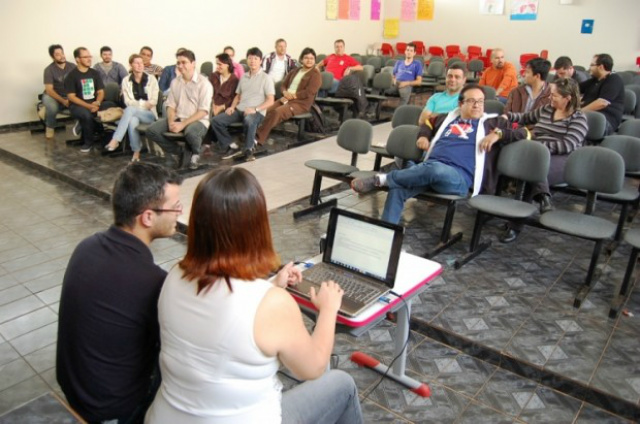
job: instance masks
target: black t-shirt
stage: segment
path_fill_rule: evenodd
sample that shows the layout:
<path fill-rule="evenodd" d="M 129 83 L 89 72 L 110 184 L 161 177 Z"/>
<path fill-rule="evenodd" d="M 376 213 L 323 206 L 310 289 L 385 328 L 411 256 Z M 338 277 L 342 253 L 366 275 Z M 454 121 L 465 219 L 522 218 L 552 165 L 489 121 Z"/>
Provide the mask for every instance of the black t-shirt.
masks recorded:
<path fill-rule="evenodd" d="M 611 72 L 608 76 L 601 80 L 597 80 L 596 78 L 592 78 L 580 84 L 580 90 L 583 95 L 582 100 L 582 106 L 587 105 L 600 98 L 604 99 L 610 102 L 608 106 L 598 111 L 604 114 L 607 120 L 615 132 L 617 129 L 622 119 L 624 108 L 624 101 L 625 93 L 624 84 L 621 77 Z"/>
<path fill-rule="evenodd" d="M 101 421 L 130 415 L 143 400 L 148 391 L 152 372 L 157 361 L 159 350 L 159 327 L 157 313 L 157 303 L 166 272 L 154 264 L 151 252 L 143 242 L 131 234 L 113 226 L 108 230 L 87 238 L 77 246 L 70 260 L 64 276 L 59 311 L 57 354 L 57 379 L 71 406 L 87 421 Z"/>
<path fill-rule="evenodd" d="M 67 94 L 74 93 L 80 99 L 88 103 L 91 103 L 95 101 L 97 97 L 97 91 L 104 89 L 104 85 L 99 73 L 94 69 L 90 68 L 84 73 L 77 68 L 68 74 L 64 81 L 64 86 Z"/>

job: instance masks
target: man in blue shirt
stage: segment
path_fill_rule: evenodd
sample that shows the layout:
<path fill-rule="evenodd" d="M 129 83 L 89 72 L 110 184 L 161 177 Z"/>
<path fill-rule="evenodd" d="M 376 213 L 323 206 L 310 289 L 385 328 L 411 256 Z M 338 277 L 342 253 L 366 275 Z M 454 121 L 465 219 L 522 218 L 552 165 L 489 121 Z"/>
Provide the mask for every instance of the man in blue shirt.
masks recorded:
<path fill-rule="evenodd" d="M 454 110 L 458 105 L 459 94 L 466 82 L 465 70 L 461 64 L 457 63 L 453 63 L 447 70 L 446 79 L 446 90 L 443 92 L 435 93 L 429 98 L 419 119 L 419 125 L 423 124 L 430 118 L 434 118 L 439 114 L 448 113 Z"/>
<path fill-rule="evenodd" d="M 490 118 L 484 112 L 484 91 L 479 85 L 466 85 L 460 92 L 458 104 L 459 108 L 446 115 L 441 115 L 434 119 L 427 120 L 421 127 L 416 144 L 418 148 L 426 151 L 426 157 L 424 161 L 404 169 L 391 171 L 387 174 L 378 174 L 372 177 L 354 179 L 350 186 L 359 193 L 366 193 L 373 190 L 377 187 L 388 186 L 389 190 L 384 209 L 382 219 L 392 223 L 399 223 L 405 201 L 425 190 L 432 190 L 439 193 L 466 196 L 473 186 L 473 195 L 480 193 L 482 185 L 485 153 L 480 147 L 483 139 L 490 137 L 494 140 L 514 141 L 528 137 L 526 129 L 515 130 L 508 127 L 508 121 L 498 117 Z"/>
<path fill-rule="evenodd" d="M 394 85 L 391 89 L 387 90 L 387 94 L 395 95 L 399 95 L 401 100 L 399 105 L 404 105 L 408 104 L 412 91 L 412 86 L 420 86 L 422 81 L 423 65 L 418 61 L 414 60 L 415 52 L 416 49 L 414 43 L 408 43 L 405 52 L 405 61 L 397 61 L 393 69 Z"/>

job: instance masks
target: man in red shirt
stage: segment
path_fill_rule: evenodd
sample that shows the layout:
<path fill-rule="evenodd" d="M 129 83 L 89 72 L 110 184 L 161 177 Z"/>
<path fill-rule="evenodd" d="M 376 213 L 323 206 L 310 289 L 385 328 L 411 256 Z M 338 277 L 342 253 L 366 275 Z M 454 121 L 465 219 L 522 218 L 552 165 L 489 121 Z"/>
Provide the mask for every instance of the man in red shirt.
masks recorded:
<path fill-rule="evenodd" d="M 330 55 L 322 61 L 318 63 L 317 67 L 320 71 L 323 66 L 327 72 L 331 72 L 333 74 L 334 78 L 330 93 L 335 93 L 338 87 L 339 82 L 344 76 L 348 75 L 352 72 L 362 70 L 363 68 L 361 64 L 357 60 L 350 56 L 345 54 L 345 43 L 343 39 L 339 39 L 334 42 L 335 54 Z"/>

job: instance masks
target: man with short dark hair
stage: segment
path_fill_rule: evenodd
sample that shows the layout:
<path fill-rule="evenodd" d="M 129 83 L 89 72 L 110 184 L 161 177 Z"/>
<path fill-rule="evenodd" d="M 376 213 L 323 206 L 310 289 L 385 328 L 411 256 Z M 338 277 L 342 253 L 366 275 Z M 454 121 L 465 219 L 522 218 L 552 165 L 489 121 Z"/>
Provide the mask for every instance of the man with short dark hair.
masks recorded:
<path fill-rule="evenodd" d="M 419 118 L 419 125 L 424 124 L 427 120 L 436 116 L 439 114 L 448 113 L 456 109 L 459 103 L 459 95 L 466 82 L 465 69 L 462 64 L 457 63 L 453 63 L 447 69 L 445 85 L 445 91 L 436 93 L 430 96 Z"/>
<path fill-rule="evenodd" d="M 149 74 L 154 75 L 158 79 L 162 74 L 163 69 L 161 66 L 152 63 L 153 51 L 151 47 L 147 46 L 143 46 L 140 50 L 139 54 L 142 56 L 144 65 L 145 67 L 144 71 Z"/>
<path fill-rule="evenodd" d="M 169 95 L 166 102 L 166 117 L 158 120 L 149 126 L 147 130 L 147 137 L 157 143 L 166 153 L 165 158 L 167 166 L 177 166 L 174 157 L 179 151 L 176 141 L 171 140 L 163 134 L 167 132 L 176 133 L 184 132 L 186 147 L 190 153 L 189 167 L 196 170 L 199 165 L 201 143 L 208 130 L 211 101 L 213 94 L 213 87 L 207 78 L 196 70 L 196 63 L 195 54 L 189 50 L 182 50 L 177 55 L 177 68 L 180 74 L 171 82 Z"/>
<path fill-rule="evenodd" d="M 275 51 L 270 53 L 263 61 L 263 68 L 266 73 L 271 76 L 275 83 L 283 80 L 284 78 L 291 70 L 296 69 L 296 64 L 294 59 L 290 55 L 286 53 L 287 45 L 286 41 L 280 37 L 275 44 Z"/>
<path fill-rule="evenodd" d="M 177 220 L 183 209 L 179 194 L 180 176 L 158 165 L 146 163 L 132 163 L 121 171 L 115 181 L 112 197 L 114 223 L 108 230 L 88 237 L 77 246 L 71 257 L 63 280 L 59 311 L 56 368 L 57 380 L 71 407 L 87 422 L 140 423 L 159 385 L 157 365 L 159 349 L 159 327 L 157 315 L 157 302 L 166 272 L 155 264 L 149 246 L 154 239 L 172 236 L 176 230 Z"/>
<path fill-rule="evenodd" d="M 330 55 L 316 65 L 320 69 L 324 67 L 326 71 L 332 73 L 334 78 L 330 93 L 334 93 L 337 91 L 340 80 L 352 72 L 358 71 L 363 69 L 362 65 L 353 57 L 345 54 L 345 43 L 343 39 L 339 39 L 334 42 L 335 53 Z"/>
<path fill-rule="evenodd" d="M 228 159 L 245 156 L 246 161 L 255 161 L 254 150 L 257 143 L 256 132 L 266 113 L 266 110 L 274 104 L 275 94 L 275 86 L 272 78 L 261 69 L 262 53 L 258 47 L 252 47 L 247 52 L 247 62 L 250 72 L 244 74 L 238 84 L 235 97 L 231 105 L 223 112 L 211 118 L 212 129 L 218 141 L 218 150 L 223 155 L 223 159 Z M 228 126 L 237 122 L 243 122 L 245 139 L 244 146 L 234 145 L 228 130 Z"/>
<path fill-rule="evenodd" d="M 515 130 L 508 127 L 507 121 L 498 117 L 490 118 L 484 112 L 484 91 L 479 85 L 471 84 L 462 88 L 459 97 L 459 108 L 446 115 L 440 115 L 433 122 L 429 120 L 421 126 L 416 146 L 426 152 L 424 161 L 404 169 L 391 171 L 387 174 L 378 174 L 372 177 L 354 179 L 350 186 L 359 193 L 366 193 L 378 187 L 387 186 L 389 190 L 382 215 L 383 220 L 393 223 L 399 223 L 405 201 L 423 191 L 429 189 L 439 193 L 466 196 L 472 187 L 474 195 L 479 193 L 482 186 L 485 154 L 480 147 L 483 140 L 488 136 L 498 140 L 513 141 L 527 137 L 528 132 L 524 129 Z"/>
<path fill-rule="evenodd" d="M 419 61 L 414 60 L 416 47 L 414 43 L 408 43 L 405 50 L 405 59 L 396 61 L 392 73 L 394 86 L 386 93 L 400 96 L 400 105 L 407 105 L 412 93 L 412 87 L 421 85 L 422 81 L 423 65 Z"/>
<path fill-rule="evenodd" d="M 49 46 L 49 55 L 54 61 L 44 69 L 44 84 L 45 90 L 42 96 L 42 102 L 44 106 L 44 117 L 40 116 L 45 122 L 45 137 L 49 139 L 53 138 L 55 133 L 55 128 L 57 124 L 56 116 L 60 111 L 69 107 L 69 102 L 64 84 L 65 78 L 72 70 L 76 68 L 75 64 L 67 62 L 62 45 L 57 44 Z"/>
<path fill-rule="evenodd" d="M 120 86 L 123 79 L 127 76 L 128 72 L 123 65 L 112 60 L 113 55 L 112 50 L 109 46 L 103 46 L 100 50 L 101 62 L 94 65 L 94 69 L 99 73 L 105 86 L 111 82 L 118 84 Z"/>
<path fill-rule="evenodd" d="M 515 67 L 512 63 L 506 61 L 504 50 L 500 48 L 492 50 L 491 57 L 492 66 L 484 70 L 480 79 L 479 85 L 493 87 L 496 91 L 496 96 L 502 103 L 506 103 L 507 98 L 511 91 L 518 86 L 517 71 Z"/>
<path fill-rule="evenodd" d="M 609 135 L 616 131 L 621 122 L 624 109 L 624 103 L 625 91 L 624 84 L 621 78 L 612 72 L 613 64 L 613 60 L 611 56 L 607 54 L 598 54 L 593 57 L 589 70 L 591 77 L 592 78 L 580 84 L 580 91 L 582 95 L 582 111 L 597 111 L 603 114 L 606 118 L 607 124 L 605 135 Z"/>
<path fill-rule="evenodd" d="M 164 67 L 163 71 L 158 83 L 160 89 L 164 95 L 168 95 L 171 83 L 178 75 L 177 70 L 177 66 L 175 64 Z M 186 48 L 182 47 L 176 51 L 176 57 L 182 51 L 186 50 Z"/>
<path fill-rule="evenodd" d="M 552 64 L 547 60 L 542 58 L 534 58 L 527 62 L 525 66 L 524 83 L 511 91 L 503 112 L 525 113 L 539 108 L 551 102 L 551 96 L 550 87 L 546 80 Z"/>
<path fill-rule="evenodd" d="M 83 144 L 80 151 L 83 153 L 89 153 L 92 148 L 94 137 L 94 132 L 96 124 L 94 120 L 97 112 L 108 106 L 102 104 L 104 97 L 104 85 L 100 76 L 96 70 L 91 68 L 92 58 L 91 54 L 88 49 L 82 47 L 74 49 L 74 56 L 77 67 L 68 74 L 65 80 L 65 89 L 67 92 L 70 103 L 70 109 L 71 115 L 79 121 L 74 127 L 74 134 L 78 135 L 77 132 L 78 124 L 81 129 Z"/>
<path fill-rule="evenodd" d="M 556 72 L 556 78 L 570 78 L 574 79 L 577 83 L 581 83 L 587 80 L 588 76 L 583 72 L 575 69 L 573 65 L 572 60 L 567 56 L 561 56 L 554 62 L 554 68 Z"/>

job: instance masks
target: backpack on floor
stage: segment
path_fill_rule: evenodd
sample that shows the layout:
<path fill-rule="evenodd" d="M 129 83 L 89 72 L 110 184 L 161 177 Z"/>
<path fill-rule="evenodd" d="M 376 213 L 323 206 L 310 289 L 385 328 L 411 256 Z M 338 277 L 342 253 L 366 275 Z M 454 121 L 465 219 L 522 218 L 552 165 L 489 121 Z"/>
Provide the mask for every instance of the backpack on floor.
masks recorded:
<path fill-rule="evenodd" d="M 305 125 L 305 131 L 314 133 L 325 134 L 325 122 L 323 113 L 319 106 L 314 102 L 311 106 L 309 113 L 311 113 L 311 118 L 306 120 Z"/>
<path fill-rule="evenodd" d="M 334 97 L 351 99 L 354 101 L 352 108 L 355 118 L 359 117 L 361 114 L 365 113 L 368 103 L 366 96 L 365 89 L 363 85 L 362 80 L 358 74 L 358 72 L 345 76 L 340 82 Z"/>

